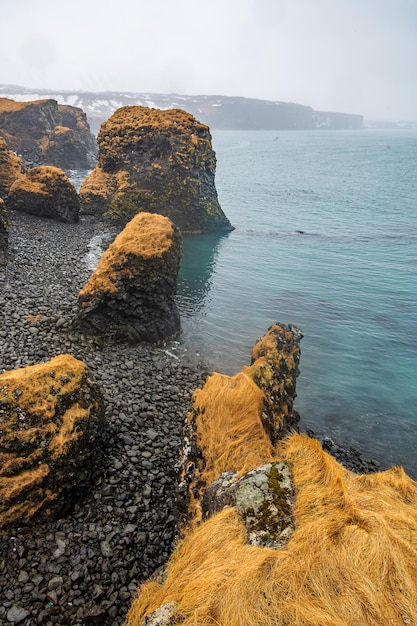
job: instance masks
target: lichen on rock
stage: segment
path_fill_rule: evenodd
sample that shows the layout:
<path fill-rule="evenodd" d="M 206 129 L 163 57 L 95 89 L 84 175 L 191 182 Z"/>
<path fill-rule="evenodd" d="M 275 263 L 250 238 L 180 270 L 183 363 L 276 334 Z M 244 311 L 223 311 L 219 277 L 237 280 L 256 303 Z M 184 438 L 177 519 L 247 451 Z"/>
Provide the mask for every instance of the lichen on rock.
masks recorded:
<path fill-rule="evenodd" d="M 82 212 L 98 213 L 124 224 L 140 211 L 156 213 L 169 217 L 184 233 L 227 232 L 233 229 L 220 207 L 214 182 L 216 159 L 211 143 L 209 128 L 195 119 L 191 114 L 179 109 L 162 110 L 136 106 L 127 106 L 119 109 L 102 125 L 98 137 L 99 154 L 96 169 L 85 179 L 80 190 Z"/>
<path fill-rule="evenodd" d="M 88 331 L 101 335 L 111 335 L 131 341 L 156 343 L 173 338 L 180 332 L 180 319 L 175 300 L 177 278 L 182 251 L 182 239 L 179 231 L 169 219 L 160 215 L 147 213 L 138 213 L 125 227 L 103 254 L 96 269 L 79 294 L 77 324 Z"/>
<path fill-rule="evenodd" d="M 94 456 L 98 454 L 98 448 L 93 448 L 93 444 L 98 442 L 103 431 L 103 422 L 104 409 L 102 396 L 97 387 L 90 379 L 86 365 L 70 355 L 60 355 L 46 363 L 4 372 L 0 377 L 0 527 L 14 522 L 27 523 L 36 515 L 59 510 L 69 506 L 76 492 L 77 499 L 91 482 Z"/>

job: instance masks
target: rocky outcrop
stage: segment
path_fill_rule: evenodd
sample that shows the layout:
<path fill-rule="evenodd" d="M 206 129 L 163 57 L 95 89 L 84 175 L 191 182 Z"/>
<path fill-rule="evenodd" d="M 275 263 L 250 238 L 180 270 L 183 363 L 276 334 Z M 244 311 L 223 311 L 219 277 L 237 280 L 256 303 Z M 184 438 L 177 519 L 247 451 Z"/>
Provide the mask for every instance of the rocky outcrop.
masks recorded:
<path fill-rule="evenodd" d="M 79 218 L 79 198 L 75 188 L 61 169 L 51 166 L 41 166 L 27 170 L 25 174 L 16 179 L 10 188 L 6 203 L 7 209 L 26 212 L 41 217 L 46 217 L 69 223 L 76 223 Z"/>
<path fill-rule="evenodd" d="M 156 343 L 176 337 L 180 330 L 180 319 L 174 298 L 176 291 L 177 277 L 182 251 L 182 242 L 180 232 L 168 218 L 157 214 L 139 213 L 127 225 L 103 254 L 97 268 L 79 294 L 78 305 L 78 323 L 82 328 L 99 335 L 111 334 L 132 342 L 147 342 Z"/>
<path fill-rule="evenodd" d="M 89 128 L 85 113 L 79 108 L 66 105 L 60 105 L 54 100 L 39 100 L 31 102 L 18 102 L 5 98 L 0 98 L 0 134 L 4 139 L 9 149 L 17 153 L 22 159 L 25 167 L 48 164 L 65 169 L 91 169 L 95 165 L 97 153 L 96 141 Z"/>
<path fill-rule="evenodd" d="M 298 363 L 300 330 L 277 324 L 258 345 L 254 363 L 235 377 L 211 377 L 202 390 L 194 392 L 194 412 L 189 416 L 182 467 L 192 474 L 189 521 L 163 573 L 143 585 L 127 616 L 125 626 L 181 626 L 215 623 L 225 626 L 273 626 L 277 624 L 296 626 L 371 626 L 416 622 L 417 562 L 417 484 L 399 468 L 369 475 L 358 475 L 346 469 L 323 450 L 319 442 L 294 432 L 273 445 L 269 432 L 283 434 L 283 427 L 276 430 L 277 422 L 261 418 L 265 397 L 271 392 L 278 404 L 286 405 L 285 394 L 278 395 L 275 390 L 284 388 L 276 384 L 259 388 L 254 381 L 257 361 L 261 358 L 265 382 L 274 378 L 294 379 L 287 389 L 295 389 L 296 368 L 289 374 L 293 360 Z"/>
<path fill-rule="evenodd" d="M 91 482 L 95 458 L 98 454 L 97 439 L 103 431 L 103 401 L 97 387 L 91 382 L 87 368 L 84 363 L 69 355 L 61 355 L 46 363 L 0 373 L 0 527 L 16 522 L 27 523 L 35 516 L 68 509 L 73 501 L 78 498 Z"/>
<path fill-rule="evenodd" d="M 21 159 L 12 151 L 7 149 L 6 143 L 2 137 L 0 137 L 0 198 L 4 199 L 8 194 L 10 188 L 14 181 L 23 175 L 24 169 Z"/>
<path fill-rule="evenodd" d="M 5 209 L 4 202 L 0 197 L 0 266 L 6 265 L 7 261 L 8 249 L 8 217 Z"/>
<path fill-rule="evenodd" d="M 300 344 L 302 333 L 296 326 L 275 323 L 253 348 L 251 365 L 243 368 L 241 372 L 232 377 L 215 373 L 208 379 L 202 390 L 196 390 L 193 399 L 193 411 L 189 414 L 185 428 L 183 449 L 180 461 L 181 475 L 178 498 L 178 509 L 183 522 L 202 519 L 201 501 L 205 490 L 225 472 L 237 472 L 241 475 L 274 459 L 274 445 L 278 438 L 282 438 L 297 422 L 300 416 L 292 410 L 296 394 L 296 378 L 299 374 Z"/>
<path fill-rule="evenodd" d="M 135 106 L 128 106 L 117 110 L 101 127 L 98 137 L 99 154 L 96 168 L 84 181 L 80 190 L 82 211 L 101 214 L 125 223 L 141 210 L 167 216 L 185 233 L 227 232 L 233 229 L 220 207 L 214 182 L 216 162 L 208 126 L 200 123 L 190 114 L 178 109 L 164 111 Z"/>

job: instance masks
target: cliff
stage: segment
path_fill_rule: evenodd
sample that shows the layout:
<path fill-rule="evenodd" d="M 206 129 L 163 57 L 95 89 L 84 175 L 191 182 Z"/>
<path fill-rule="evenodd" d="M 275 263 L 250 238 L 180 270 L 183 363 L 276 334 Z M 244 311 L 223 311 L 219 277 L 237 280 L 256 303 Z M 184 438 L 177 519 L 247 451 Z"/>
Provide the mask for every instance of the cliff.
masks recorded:
<path fill-rule="evenodd" d="M 110 219 L 125 223 L 141 210 L 166 216 L 184 233 L 228 232 L 233 229 L 220 207 L 214 182 L 216 162 L 208 127 L 200 123 L 191 115 L 181 110 L 164 111 L 142 107 L 123 107 L 115 112 L 107 122 L 103 123 L 98 138 L 99 154 L 96 168 L 84 181 L 80 189 L 81 207 L 84 212 L 102 214 Z"/>
<path fill-rule="evenodd" d="M 5 98 L 0 98 L 0 134 L 4 139 L 8 148 L 18 154 L 21 158 L 25 167 L 47 164 L 56 166 L 62 169 L 89 169 L 94 167 L 97 151 L 95 139 L 91 133 L 87 121 L 86 114 L 79 108 L 66 105 L 59 105 L 56 101 L 51 99 L 28 102 L 18 102 Z"/>
<path fill-rule="evenodd" d="M 226 626 L 345 626 L 416 623 L 417 561 L 417 484 L 399 468 L 371 475 L 358 475 L 346 469 L 321 449 L 319 442 L 294 432 L 274 443 L 264 425 L 264 402 L 267 397 L 281 415 L 275 422 L 280 432 L 290 414 L 297 372 L 299 330 L 277 324 L 270 330 L 255 351 L 253 364 L 234 377 L 210 378 L 201 392 L 196 392 L 194 410 L 188 421 L 184 446 L 185 469 L 192 477 L 189 483 L 188 517 L 183 534 L 164 571 L 143 585 L 127 616 L 125 626 L 201 626 L 211 624 Z M 266 385 L 256 384 L 260 365 Z M 286 380 L 287 393 L 283 393 L 282 379 Z"/>
<path fill-rule="evenodd" d="M 291 129 L 331 128 L 350 129 L 362 129 L 363 119 L 361 115 L 315 111 L 312 107 L 294 103 L 238 97 L 230 97 L 215 95 L 198 95 L 194 96 L 175 94 L 72 91 L 32 90 L 23 87 L 0 85 L 0 94 L 21 101 L 40 98 L 53 98 L 62 104 L 70 103 L 85 110 L 92 131 L 96 134 L 99 130 L 101 123 L 108 119 L 116 109 L 129 105 L 154 107 L 162 109 L 180 108 L 186 110 L 213 129 L 270 129 L 274 130 Z"/>

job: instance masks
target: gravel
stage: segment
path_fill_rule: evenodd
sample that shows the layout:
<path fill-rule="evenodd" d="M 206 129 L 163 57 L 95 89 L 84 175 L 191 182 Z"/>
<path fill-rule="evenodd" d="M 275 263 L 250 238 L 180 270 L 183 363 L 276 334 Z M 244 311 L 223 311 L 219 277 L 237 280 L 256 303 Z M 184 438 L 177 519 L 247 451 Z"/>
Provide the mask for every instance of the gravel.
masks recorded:
<path fill-rule="evenodd" d="M 0 371 L 39 363 L 65 352 L 84 361 L 101 387 L 105 398 L 108 427 L 106 452 L 98 476 L 92 483 L 90 492 L 77 502 L 65 516 L 36 523 L 28 527 L 14 526 L 0 531 L 0 624 L 79 626 L 92 623 L 116 626 L 123 623 L 128 609 L 140 583 L 154 573 L 169 558 L 178 532 L 175 510 L 176 464 L 184 419 L 190 409 L 193 390 L 202 386 L 207 375 L 204 366 L 187 353 L 182 353 L 180 342 L 158 348 L 97 340 L 74 328 L 78 292 L 89 277 L 97 241 L 112 239 L 100 219 L 83 215 L 79 224 L 71 225 L 11 212 L 9 216 L 9 264 L 0 271 Z M 366 462 L 353 450 L 345 450 L 326 437 L 322 446 L 351 469 L 374 472 L 378 467 L 372 462 Z"/>

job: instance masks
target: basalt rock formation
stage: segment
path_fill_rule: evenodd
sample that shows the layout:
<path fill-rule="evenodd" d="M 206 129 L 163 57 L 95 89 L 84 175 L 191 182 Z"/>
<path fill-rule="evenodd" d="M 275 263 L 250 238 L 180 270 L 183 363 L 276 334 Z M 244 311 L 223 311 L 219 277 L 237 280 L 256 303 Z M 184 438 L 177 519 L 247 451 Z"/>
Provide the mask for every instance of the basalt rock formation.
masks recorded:
<path fill-rule="evenodd" d="M 214 182 L 216 162 L 215 154 L 212 148 L 209 128 L 195 119 L 190 113 L 177 109 L 164 111 L 138 106 L 128 106 L 117 110 L 101 127 L 98 137 L 99 154 L 96 168 L 84 181 L 80 190 L 82 211 L 101 214 L 125 223 L 141 210 L 167 216 L 185 233 L 229 232 L 233 228 L 220 207 Z"/>
<path fill-rule="evenodd" d="M 51 166 L 40 166 L 31 169 L 16 179 L 9 189 L 6 205 L 7 209 L 26 212 L 37 216 L 51 218 L 68 223 L 77 223 L 79 218 L 79 198 L 74 186 L 61 169 Z"/>
<path fill-rule="evenodd" d="M 289 434 L 274 445 L 268 434 L 270 420 L 261 419 L 264 395 L 282 386 L 278 383 L 262 389 L 254 383 L 253 369 L 255 362 L 235 377 L 211 378 L 203 389 L 195 393 L 194 410 L 188 420 L 183 467 L 192 476 L 187 526 L 163 573 L 143 585 L 127 616 L 125 626 L 202 626 L 208 624 L 227 626 L 345 626 L 417 623 L 417 484 L 399 468 L 368 475 L 358 475 L 346 469 L 322 449 L 319 442 L 297 433 Z M 269 383 L 277 377 L 290 378 L 287 362 L 292 366 L 292 355 L 298 360 L 298 329 L 277 325 L 273 333 L 266 336 L 267 346 L 281 337 L 287 345 L 293 332 L 293 350 L 278 358 L 282 368 L 277 367 L 275 351 L 263 351 L 263 370 L 272 373 Z M 277 394 L 276 401 L 285 405 L 287 400 Z M 268 369 L 268 360 L 272 356 L 273 367 Z"/>
<path fill-rule="evenodd" d="M 67 105 L 58 105 L 55 100 L 39 100 L 31 102 L 18 102 L 5 98 L 0 98 L 0 134 L 4 139 L 9 149 L 17 153 L 22 159 L 25 167 L 48 164 L 65 169 L 91 169 L 95 165 L 97 153 L 97 147 L 95 139 L 90 131 L 85 113 L 81 109 Z"/>
<path fill-rule="evenodd" d="M 182 251 L 182 239 L 178 228 L 167 218 L 158 214 L 139 213 L 125 227 L 103 254 L 95 271 L 79 294 L 78 305 L 78 325 L 87 330 L 101 336 L 111 334 L 134 343 L 139 342 L 157 343 L 174 337 L 180 332 L 180 319 L 174 297 L 176 292 L 177 278 Z"/>
<path fill-rule="evenodd" d="M 46 363 L 0 373 L 0 527 L 16 522 L 27 523 L 35 516 L 68 509 L 75 497 L 78 498 L 91 482 L 92 471 L 98 450 L 97 444 L 103 431 L 103 421 L 104 409 L 102 397 L 97 388 L 91 381 L 85 364 L 69 355 L 61 355 Z"/>
<path fill-rule="evenodd" d="M 14 181 L 23 175 L 24 170 L 22 161 L 14 152 L 8 149 L 4 140 L 1 136 L 0 139 L 0 198 L 4 199 L 8 194 L 10 188 Z"/>
<path fill-rule="evenodd" d="M 8 217 L 5 209 L 4 202 L 0 197 L 0 266 L 6 265 L 7 261 L 8 247 Z"/>

